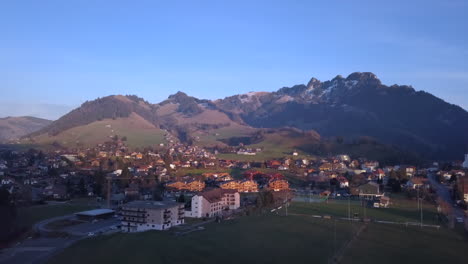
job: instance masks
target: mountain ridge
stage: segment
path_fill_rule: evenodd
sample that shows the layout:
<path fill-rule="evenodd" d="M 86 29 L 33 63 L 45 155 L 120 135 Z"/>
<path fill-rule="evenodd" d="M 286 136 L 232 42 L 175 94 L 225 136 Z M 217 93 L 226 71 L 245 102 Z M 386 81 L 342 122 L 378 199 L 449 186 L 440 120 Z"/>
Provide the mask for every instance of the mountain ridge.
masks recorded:
<path fill-rule="evenodd" d="M 18 139 L 23 136 L 36 131 L 52 123 L 52 121 L 50 120 L 29 116 L 21 116 L 17 117 L 7 116 L 9 117 L 0 118 L 0 141 L 6 141 Z"/>
<path fill-rule="evenodd" d="M 414 150 L 428 157 L 435 158 L 456 158 L 464 153 L 464 144 L 468 145 L 468 136 L 462 131 L 468 131 L 468 113 L 461 107 L 451 104 L 424 91 L 416 91 L 413 87 L 406 85 L 384 85 L 372 72 L 355 72 L 345 77 L 338 75 L 330 80 L 322 82 L 312 77 L 308 83 L 281 88 L 273 92 L 252 92 L 230 96 L 215 100 L 198 99 L 179 91 L 160 103 L 151 104 L 136 96 L 113 95 L 87 102 L 41 130 L 30 135 L 34 136 L 47 133 L 53 136 L 66 129 L 108 118 L 112 119 L 127 117 L 134 112 L 157 127 L 167 129 L 193 143 L 192 134 L 224 127 L 276 128 L 291 127 L 303 130 L 313 130 L 325 137 L 333 137 L 340 136 L 351 139 L 363 136 L 370 136 L 384 143 L 400 146 L 409 150 Z"/>

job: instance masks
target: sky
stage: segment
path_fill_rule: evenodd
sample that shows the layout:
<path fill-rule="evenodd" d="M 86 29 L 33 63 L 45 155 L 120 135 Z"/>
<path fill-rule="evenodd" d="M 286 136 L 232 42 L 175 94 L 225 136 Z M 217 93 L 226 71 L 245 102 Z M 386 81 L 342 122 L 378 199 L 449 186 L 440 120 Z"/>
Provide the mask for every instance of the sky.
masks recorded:
<path fill-rule="evenodd" d="M 19 0 L 0 1 L 0 117 L 12 115 L 31 115 L 54 119 L 86 101 L 113 94 L 135 94 L 155 104 L 180 91 L 202 99 L 214 99 L 252 91 L 273 91 L 285 86 L 307 83 L 312 77 L 325 81 L 339 75 L 346 76 L 353 72 L 374 72 L 386 85 L 399 84 L 411 85 L 417 90 L 424 90 L 468 110 L 468 0 L 387 1 L 372 0 L 284 1 L 180 1 L 56 0 L 27 1 Z"/>

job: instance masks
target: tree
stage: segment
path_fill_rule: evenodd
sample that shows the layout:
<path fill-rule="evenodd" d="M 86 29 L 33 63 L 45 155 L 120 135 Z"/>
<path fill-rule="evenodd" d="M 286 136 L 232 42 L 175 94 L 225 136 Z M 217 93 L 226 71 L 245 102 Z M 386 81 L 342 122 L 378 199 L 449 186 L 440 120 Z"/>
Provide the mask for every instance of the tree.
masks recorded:
<path fill-rule="evenodd" d="M 182 193 L 177 199 L 177 202 L 181 203 L 185 203 L 185 197 Z"/>
<path fill-rule="evenodd" d="M 84 178 L 80 178 L 79 185 L 78 184 L 79 188 L 79 192 L 81 195 L 85 195 L 86 193 L 86 188 Z"/>
<path fill-rule="evenodd" d="M 16 207 L 12 201 L 12 197 L 7 189 L 2 187 L 0 190 L 0 216 L 1 214 L 0 221 L 0 242 L 5 242 L 9 240 L 18 230 L 18 222 L 16 210 Z"/>
<path fill-rule="evenodd" d="M 163 199 L 164 190 L 164 186 L 163 183 L 159 182 L 156 185 L 156 186 L 153 193 L 153 199 L 157 201 L 162 201 Z"/>
<path fill-rule="evenodd" d="M 257 208 L 265 208 L 270 206 L 273 205 L 274 201 L 273 193 L 269 190 L 265 191 L 262 191 L 258 193 L 257 200 Z"/>

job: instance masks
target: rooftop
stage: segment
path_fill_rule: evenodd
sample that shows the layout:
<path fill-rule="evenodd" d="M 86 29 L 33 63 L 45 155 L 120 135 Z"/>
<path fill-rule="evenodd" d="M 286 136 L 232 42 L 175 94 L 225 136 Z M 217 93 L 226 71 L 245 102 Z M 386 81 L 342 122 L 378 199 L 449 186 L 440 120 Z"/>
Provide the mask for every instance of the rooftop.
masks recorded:
<path fill-rule="evenodd" d="M 150 209 L 164 209 L 173 207 L 178 206 L 181 204 L 176 202 L 170 201 L 134 201 L 123 205 L 123 207 L 141 208 Z"/>
<path fill-rule="evenodd" d="M 86 211 L 75 213 L 76 215 L 85 216 L 97 216 L 101 215 L 114 213 L 116 211 L 109 209 L 96 209 L 92 210 Z"/>

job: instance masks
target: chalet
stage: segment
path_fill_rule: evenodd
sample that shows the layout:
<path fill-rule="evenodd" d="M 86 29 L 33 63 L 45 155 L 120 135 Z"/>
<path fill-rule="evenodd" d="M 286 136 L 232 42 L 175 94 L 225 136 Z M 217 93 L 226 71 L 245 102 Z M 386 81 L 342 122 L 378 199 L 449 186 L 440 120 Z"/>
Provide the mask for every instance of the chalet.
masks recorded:
<path fill-rule="evenodd" d="M 275 180 L 271 180 L 268 184 L 268 188 L 274 191 L 278 191 L 289 190 L 289 184 L 287 180 L 279 179 L 273 179 Z"/>
<path fill-rule="evenodd" d="M 238 191 L 243 193 L 254 192 L 258 192 L 258 183 L 252 180 L 242 180 L 244 181 L 240 181 L 239 184 Z"/>
<path fill-rule="evenodd" d="M 218 185 L 221 189 L 225 189 L 238 190 L 239 188 L 239 183 L 240 182 L 232 180 L 234 181 L 227 181 L 218 183 Z"/>
<path fill-rule="evenodd" d="M 187 182 L 186 185 L 187 190 L 193 192 L 198 192 L 202 191 L 205 187 L 205 182 L 197 180 L 194 180 Z"/>
<path fill-rule="evenodd" d="M 326 163 L 322 164 L 319 168 L 320 171 L 329 171 L 333 170 L 333 166 L 332 163 Z"/>

